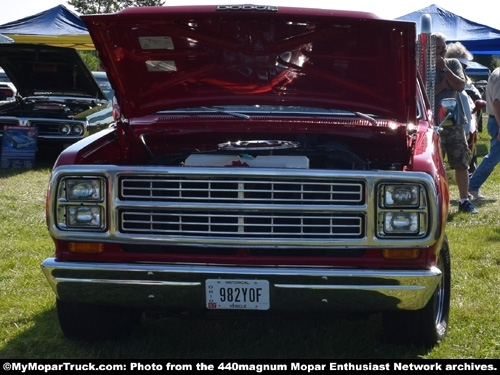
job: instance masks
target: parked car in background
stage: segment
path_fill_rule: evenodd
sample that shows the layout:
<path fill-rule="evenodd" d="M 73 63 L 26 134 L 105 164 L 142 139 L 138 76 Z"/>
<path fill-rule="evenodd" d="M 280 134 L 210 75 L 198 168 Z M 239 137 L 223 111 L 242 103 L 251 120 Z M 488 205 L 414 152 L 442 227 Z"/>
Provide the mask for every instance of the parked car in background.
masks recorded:
<path fill-rule="evenodd" d="M 106 72 L 102 71 L 92 71 L 92 73 L 96 81 L 103 92 L 106 96 L 109 102 L 113 101 L 114 95 L 114 90 L 113 90 Z"/>
<path fill-rule="evenodd" d="M 268 6 L 227 5 L 219 6 L 129 8 L 115 14 L 82 15 L 93 40 L 121 108 L 116 125 L 69 146 L 60 155 L 52 171 L 47 198 L 47 226 L 55 247 L 54 255 L 42 261 L 42 270 L 55 294 L 59 323 L 67 338 L 92 340 L 118 336 L 137 326 L 144 311 L 168 314 L 255 317 L 290 314 L 380 313 L 387 336 L 397 341 L 434 345 L 445 337 L 449 319 L 451 262 L 446 230 L 449 206 L 448 183 L 427 88 L 416 59 L 417 48 L 426 48 L 425 57 L 436 54 L 432 42 L 417 45 L 416 23 L 381 19 L 370 13 Z M 446 125 L 451 125 L 456 100 L 444 100 L 436 110 Z"/>
<path fill-rule="evenodd" d="M 482 79 L 473 83 L 475 87 L 480 94 L 481 95 L 481 99 L 485 100 L 485 91 L 487 83 L 487 80 L 483 79 Z"/>
<path fill-rule="evenodd" d="M 100 111 L 110 112 L 108 99 L 75 49 L 58 47 L 36 44 L 0 44 L 0 64 L 8 77 L 17 90 L 17 101 L 3 102 L 0 107 L 0 137 L 3 135 L 3 126 L 32 126 L 38 128 L 38 147 L 60 150 L 75 142 L 84 138 L 94 131 L 85 114 L 91 111 L 93 116 L 98 116 Z M 96 122 L 99 129 L 106 127 L 113 121 L 108 115 Z"/>
<path fill-rule="evenodd" d="M 93 71 L 92 74 L 107 99 L 106 104 L 94 107 L 82 112 L 75 116 L 76 120 L 82 119 L 87 122 L 88 135 L 93 134 L 114 124 L 115 122 L 113 110 L 114 96 L 114 91 L 105 72 L 101 71 Z"/>
<path fill-rule="evenodd" d="M 478 164 L 477 145 L 478 137 L 478 133 L 482 132 L 483 123 L 482 116 L 486 106 L 486 101 L 481 98 L 481 95 L 475 86 L 469 83 L 466 86 L 465 90 L 469 99 L 469 104 L 471 111 L 471 117 L 470 132 L 468 135 L 468 144 L 471 151 L 471 158 L 468 171 L 471 176 L 476 169 Z M 450 178 L 450 173 L 448 175 Z"/>
<path fill-rule="evenodd" d="M 17 90 L 6 74 L 3 69 L 0 68 L 0 103 L 1 103 L 5 101 L 14 101 L 16 96 Z"/>

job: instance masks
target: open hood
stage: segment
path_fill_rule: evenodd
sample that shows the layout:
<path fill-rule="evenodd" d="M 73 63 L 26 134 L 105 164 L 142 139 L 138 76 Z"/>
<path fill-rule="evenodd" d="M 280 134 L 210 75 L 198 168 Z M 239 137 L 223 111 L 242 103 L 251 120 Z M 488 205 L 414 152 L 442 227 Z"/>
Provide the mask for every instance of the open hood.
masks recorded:
<path fill-rule="evenodd" d="M 20 95 L 24 97 L 49 94 L 56 95 L 87 97 L 103 100 L 107 99 L 93 77 L 91 73 L 74 48 L 57 47 L 38 44 L 28 44 L 12 43 L 10 44 L 0 44 L 0 65 L 16 87 Z"/>
<path fill-rule="evenodd" d="M 87 26 L 109 77 L 124 116 L 129 118 L 146 115 L 160 110 L 198 106 L 246 104 L 300 105 L 358 111 L 403 122 L 416 120 L 415 86 L 416 82 L 416 65 L 415 56 L 416 26 L 413 22 L 383 20 L 370 13 L 251 5 L 229 6 L 190 6 L 192 7 L 147 7 L 129 8 L 114 14 L 86 15 L 80 16 Z"/>

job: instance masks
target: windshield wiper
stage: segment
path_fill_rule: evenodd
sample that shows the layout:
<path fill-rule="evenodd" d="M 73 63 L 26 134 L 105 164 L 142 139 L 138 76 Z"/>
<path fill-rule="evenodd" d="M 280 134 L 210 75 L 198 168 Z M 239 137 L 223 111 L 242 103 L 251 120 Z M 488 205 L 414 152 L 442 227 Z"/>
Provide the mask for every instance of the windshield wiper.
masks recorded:
<path fill-rule="evenodd" d="M 250 120 L 251 118 L 250 116 L 242 113 L 229 111 L 217 108 L 211 107 L 203 107 L 205 106 L 201 107 L 200 108 L 214 112 L 226 114 L 235 117 L 240 118 L 246 120 Z"/>
<path fill-rule="evenodd" d="M 359 112 L 352 112 L 358 116 L 363 118 L 369 121 L 373 126 L 377 126 L 378 124 L 376 120 L 371 116 L 370 115 Z"/>

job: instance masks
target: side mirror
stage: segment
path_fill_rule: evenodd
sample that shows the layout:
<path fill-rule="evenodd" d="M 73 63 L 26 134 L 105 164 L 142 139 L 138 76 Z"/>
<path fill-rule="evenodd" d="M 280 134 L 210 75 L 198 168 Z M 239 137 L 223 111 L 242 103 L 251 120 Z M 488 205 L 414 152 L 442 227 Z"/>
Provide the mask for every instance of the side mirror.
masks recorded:
<path fill-rule="evenodd" d="M 438 111 L 438 118 L 439 124 L 437 128 L 438 132 L 442 127 L 451 126 L 456 123 L 456 119 L 454 115 L 457 104 L 456 100 L 452 98 L 446 98 L 448 99 L 443 99 L 440 103 Z"/>
<path fill-rule="evenodd" d="M 112 115 L 114 120 L 117 121 L 121 117 L 121 113 L 119 105 L 117 102 L 116 97 L 113 97 L 112 100 Z"/>

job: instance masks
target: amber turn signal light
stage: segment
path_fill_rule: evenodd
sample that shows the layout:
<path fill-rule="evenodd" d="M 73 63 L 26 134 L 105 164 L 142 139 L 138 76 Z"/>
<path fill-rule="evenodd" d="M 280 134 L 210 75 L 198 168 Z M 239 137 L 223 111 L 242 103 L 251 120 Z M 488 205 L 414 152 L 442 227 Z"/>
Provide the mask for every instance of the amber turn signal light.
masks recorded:
<path fill-rule="evenodd" d="M 383 258 L 389 260 L 414 260 L 420 258 L 421 254 L 421 250 L 419 249 L 383 249 L 382 252 Z"/>
<path fill-rule="evenodd" d="M 71 242 L 68 244 L 70 252 L 75 253 L 85 253 L 90 254 L 90 253 L 94 254 L 101 253 L 103 252 L 104 246 L 102 243 L 95 243 L 75 242 Z"/>

